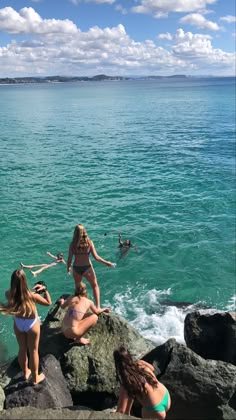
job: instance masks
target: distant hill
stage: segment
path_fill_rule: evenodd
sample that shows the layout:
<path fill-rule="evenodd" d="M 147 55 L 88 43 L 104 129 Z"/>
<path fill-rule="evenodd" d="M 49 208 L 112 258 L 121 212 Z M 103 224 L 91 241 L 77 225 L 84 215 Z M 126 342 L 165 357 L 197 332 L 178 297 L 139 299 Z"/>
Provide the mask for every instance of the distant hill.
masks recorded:
<path fill-rule="evenodd" d="M 92 81 L 97 81 L 112 80 L 116 81 L 121 80 L 128 80 L 131 78 L 127 77 L 113 76 L 101 75 L 97 75 L 92 77 L 81 76 L 77 77 L 77 76 L 73 77 L 69 76 L 58 76 L 36 77 L 28 77 L 0 78 L 0 84 L 17 84 L 21 83 L 25 84 L 32 83 L 60 83 L 71 82 Z"/>
<path fill-rule="evenodd" d="M 134 76 L 127 77 L 119 76 L 111 76 L 100 74 L 92 77 L 82 76 L 62 76 L 56 75 L 58 76 L 36 77 L 28 77 L 0 78 L 0 84 L 15 84 L 50 83 L 55 83 L 78 82 L 84 81 L 88 82 L 90 81 L 92 82 L 97 81 L 95 82 L 102 81 L 114 81 L 137 80 L 144 80 L 177 79 L 209 78 L 213 78 L 216 76 L 190 76 L 179 74 L 168 76 Z"/>

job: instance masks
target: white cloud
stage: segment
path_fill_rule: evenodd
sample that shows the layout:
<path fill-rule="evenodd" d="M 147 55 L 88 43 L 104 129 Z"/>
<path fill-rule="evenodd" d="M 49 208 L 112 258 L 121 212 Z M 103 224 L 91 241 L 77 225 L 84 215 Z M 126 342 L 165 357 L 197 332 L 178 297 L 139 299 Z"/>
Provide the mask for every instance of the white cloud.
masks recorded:
<path fill-rule="evenodd" d="M 216 3 L 217 0 L 136 0 L 140 3 L 131 9 L 134 13 L 153 14 L 156 18 L 168 16 L 169 13 L 174 12 L 191 12 L 196 11 L 203 10 L 209 5 Z"/>
<path fill-rule="evenodd" d="M 41 34 L 54 33 L 76 33 L 77 29 L 76 25 L 68 19 L 64 20 L 48 19 L 43 20 L 39 15 L 33 8 L 22 8 L 18 13 L 10 7 L 6 7 L 0 10 L 0 31 L 5 31 L 11 34 Z"/>
<path fill-rule="evenodd" d="M 232 23 L 236 22 L 236 17 L 231 15 L 226 15 L 228 16 L 221 17 L 220 20 L 223 21 L 227 22 L 228 23 Z"/>
<path fill-rule="evenodd" d="M 234 74 L 235 58 L 234 53 L 227 53 L 219 49 L 214 49 L 209 35 L 186 33 L 180 28 L 174 36 L 168 33 L 159 35 L 159 39 L 169 39 L 168 50 L 158 45 L 153 40 L 146 40 L 142 42 L 137 42 L 128 35 L 124 26 L 120 24 L 114 27 L 101 28 L 97 26 L 90 28 L 87 32 L 83 32 L 72 22 L 67 20 L 43 19 L 31 8 L 24 8 L 18 13 L 11 8 L 0 9 L 0 30 L 14 34 L 14 39 L 7 45 L 0 47 L 0 77 L 7 77 L 31 75 L 51 75 L 55 74 L 74 75 L 91 75 L 102 73 L 113 75 L 167 74 L 182 73 L 193 74 L 214 73 L 223 75 Z M 26 40 L 22 40 L 22 34 L 27 34 Z M 21 36 L 18 40 L 17 34 Z"/>
<path fill-rule="evenodd" d="M 222 29 L 223 28 L 219 27 L 217 23 L 207 20 L 205 17 L 198 13 L 194 13 L 187 15 L 180 19 L 180 22 L 185 24 L 189 24 L 197 27 L 200 29 L 215 31 Z"/>
<path fill-rule="evenodd" d="M 126 9 L 120 4 L 119 4 L 115 6 L 115 10 L 119 11 L 121 14 L 126 15 L 128 13 L 127 9 Z"/>
<path fill-rule="evenodd" d="M 171 40 L 173 39 L 172 35 L 168 32 L 167 33 L 159 34 L 157 37 L 157 39 L 164 39 Z"/>
<path fill-rule="evenodd" d="M 203 68 L 207 66 L 212 70 L 226 66 L 230 66 L 232 70 L 232 74 L 234 74 L 235 58 L 235 53 L 228 53 L 223 51 L 219 49 L 213 49 L 211 42 L 211 37 L 200 34 L 193 34 L 190 32 L 185 33 L 182 29 L 176 30 L 175 40 L 175 44 L 173 47 L 173 52 L 177 57 L 181 57 L 181 59 L 190 60 L 194 64 L 202 67 Z"/>

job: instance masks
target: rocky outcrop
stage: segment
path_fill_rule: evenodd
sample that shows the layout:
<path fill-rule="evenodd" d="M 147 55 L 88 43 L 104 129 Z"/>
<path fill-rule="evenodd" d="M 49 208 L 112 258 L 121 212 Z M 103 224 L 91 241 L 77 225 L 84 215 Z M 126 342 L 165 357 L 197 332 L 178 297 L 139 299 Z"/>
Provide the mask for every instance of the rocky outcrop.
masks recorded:
<path fill-rule="evenodd" d="M 167 416 L 168 420 L 234 420 L 236 416 L 236 367 L 232 364 L 201 357 L 189 348 L 171 339 L 164 344 L 155 348 L 151 342 L 145 339 L 123 319 L 114 314 L 102 314 L 99 318 L 97 325 L 91 329 L 88 335 L 91 339 L 91 345 L 84 347 L 64 338 L 60 331 L 61 323 L 64 311 L 56 305 L 48 315 L 42 327 L 40 353 L 47 379 L 44 384 L 34 387 L 28 392 L 28 384 L 21 390 L 17 381 L 16 368 L 19 376 L 19 368 L 14 360 L 9 367 L 0 370 L 1 383 L 6 395 L 6 407 L 12 407 L 16 405 L 30 405 L 39 408 L 15 408 L 0 412 L 0 418 L 34 419 L 45 418 L 98 419 L 127 418 L 123 415 L 110 413 L 112 407 L 116 404 L 119 386 L 115 373 L 113 357 L 113 350 L 123 344 L 138 358 L 142 358 L 153 364 L 157 377 L 166 385 L 170 392 L 172 404 Z M 141 416 L 141 410 L 139 405 L 136 401 L 133 408 L 132 415 Z M 225 326 L 234 325 L 231 320 L 227 323 L 228 316 L 224 317 Z M 188 320 L 198 320 L 200 314 L 190 316 Z M 208 319 L 206 324 L 201 324 L 202 330 L 212 324 Z M 64 376 L 66 383 L 66 391 L 62 391 L 65 384 L 60 382 Z M 43 411 L 38 410 L 47 407 L 54 407 Z M 202 332 L 207 344 L 207 334 Z M 232 342 L 235 337 L 232 329 Z M 194 339 L 197 347 L 197 334 Z M 16 383 L 12 380 L 8 383 L 13 376 Z M 69 390 L 73 400 L 68 395 Z M 95 409 L 104 411 L 90 411 Z"/>
<path fill-rule="evenodd" d="M 31 407 L 23 407 L 15 408 L 7 410 L 0 411 L 0 419 L 5 419 L 3 420 L 12 419 L 19 420 L 23 419 L 28 420 L 38 419 L 43 420 L 53 419 L 57 420 L 61 419 L 66 420 L 110 420 L 135 419 L 135 417 L 131 417 L 123 414 L 118 413 L 114 414 L 108 412 L 102 411 L 95 411 L 87 410 L 83 407 L 71 407 L 71 409 L 50 409 L 46 410 L 38 409 Z"/>
<path fill-rule="evenodd" d="M 184 335 L 187 346 L 199 355 L 206 359 L 221 360 L 236 365 L 236 313 L 217 313 L 213 315 L 206 314 L 202 315 L 198 312 L 194 312 L 187 315 L 185 319 L 184 330 Z"/>
<path fill-rule="evenodd" d="M 236 419 L 236 367 L 232 365 L 220 361 L 206 360 L 202 358 L 185 346 L 177 343 L 173 338 L 161 346 L 157 347 L 144 357 L 145 361 L 152 362 L 156 369 L 156 373 L 159 378 L 168 388 L 172 399 L 172 405 L 168 415 L 168 419 L 195 420 L 199 420 Z"/>
<path fill-rule="evenodd" d="M 29 406 L 43 409 L 72 406 L 73 402 L 64 377 L 62 373 L 60 365 L 53 355 L 46 355 L 42 361 L 42 371 L 45 375 L 46 379 L 41 383 L 33 387 L 29 382 L 23 380 L 22 373 L 17 374 L 4 389 L 6 398 L 5 403 L 5 407 L 6 409 L 14 407 Z"/>
<path fill-rule="evenodd" d="M 126 321 L 117 315 L 110 313 L 104 313 L 99 316 L 98 323 L 89 332 L 86 336 L 92 339 L 90 346 L 81 346 L 65 338 L 61 332 L 61 321 L 66 312 L 56 305 L 49 313 L 44 322 L 41 334 L 40 352 L 41 356 L 47 353 L 53 353 L 60 361 L 62 370 L 73 398 L 74 404 L 80 404 L 89 405 L 91 408 L 100 410 L 111 407 L 116 402 L 118 391 L 118 384 L 116 379 L 113 355 L 113 351 L 123 344 L 128 347 L 135 357 L 140 358 L 154 348 L 153 343 L 145 339 Z"/>
<path fill-rule="evenodd" d="M 0 409 L 1 411 L 4 407 L 5 398 L 5 394 L 1 386 L 0 387 Z"/>

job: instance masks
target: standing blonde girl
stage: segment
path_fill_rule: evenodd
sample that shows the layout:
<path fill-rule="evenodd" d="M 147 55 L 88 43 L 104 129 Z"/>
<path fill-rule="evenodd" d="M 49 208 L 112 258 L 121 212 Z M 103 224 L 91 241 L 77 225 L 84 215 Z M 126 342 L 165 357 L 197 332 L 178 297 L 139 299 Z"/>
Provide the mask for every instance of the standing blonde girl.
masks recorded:
<path fill-rule="evenodd" d="M 73 275 L 76 285 L 79 285 L 83 277 L 89 282 L 93 290 L 93 293 L 97 308 L 100 309 L 100 292 L 95 272 L 92 265 L 90 258 L 90 253 L 94 258 L 94 259 L 110 267 L 115 267 L 117 264 L 105 260 L 98 255 L 92 240 L 88 236 L 87 232 L 82 224 L 78 224 L 75 228 L 71 244 L 70 243 L 67 264 L 67 271 L 69 275 L 71 271 L 71 266 L 73 257 L 74 257 L 73 268 Z"/>
<path fill-rule="evenodd" d="M 12 273 L 10 289 L 6 291 L 5 295 L 8 300 L 8 304 L 0 304 L 0 312 L 7 315 L 14 315 L 14 330 L 19 347 L 18 358 L 19 364 L 24 374 L 25 380 L 29 379 L 30 375 L 32 375 L 32 383 L 35 385 L 43 381 L 45 377 L 43 373 L 39 373 L 39 355 L 38 351 L 40 335 L 40 322 L 36 307 L 36 303 L 46 306 L 52 305 L 51 298 L 45 286 L 37 284 L 34 287 L 35 292 L 30 291 L 24 271 L 22 269 L 16 270 Z M 27 352 L 29 352 L 29 361 L 28 356 Z M 39 295 L 43 292 L 43 296 Z"/>

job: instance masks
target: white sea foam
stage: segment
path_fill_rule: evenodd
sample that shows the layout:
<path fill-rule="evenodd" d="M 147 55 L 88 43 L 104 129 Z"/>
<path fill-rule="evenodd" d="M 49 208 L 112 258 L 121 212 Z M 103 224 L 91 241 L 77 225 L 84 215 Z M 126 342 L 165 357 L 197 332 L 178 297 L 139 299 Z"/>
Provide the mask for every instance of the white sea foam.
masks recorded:
<path fill-rule="evenodd" d="M 228 312 L 229 311 L 234 311 L 235 313 L 236 309 L 236 295 L 233 295 L 230 299 L 230 300 L 226 308 Z"/>
<path fill-rule="evenodd" d="M 178 342 L 185 345 L 184 332 L 184 320 L 187 314 L 194 311 L 198 311 L 202 314 L 211 314 L 222 312 L 217 309 L 204 307 L 204 303 L 200 302 L 191 305 L 186 303 L 176 302 L 167 299 L 171 294 L 171 289 L 164 290 L 160 291 L 156 290 L 151 290 L 143 296 L 140 295 L 134 298 L 132 296 L 132 289 L 130 288 L 124 293 L 116 294 L 114 297 L 114 302 L 112 305 L 114 312 L 123 317 L 146 338 L 152 341 L 157 345 L 159 345 L 167 341 L 168 339 L 173 338 Z M 232 310 L 235 303 L 235 297 L 232 297 L 232 303 L 230 302 L 227 310 Z"/>
<path fill-rule="evenodd" d="M 166 309 L 165 313 L 161 315 L 157 313 L 150 315 L 146 314 L 145 311 L 140 312 L 138 316 L 131 323 L 134 327 L 138 329 L 141 334 L 146 338 L 151 340 L 157 345 L 164 343 L 167 339 L 171 338 L 175 338 L 179 342 L 185 344 L 183 331 L 184 321 L 185 315 L 183 311 L 175 307 L 170 307 Z"/>

